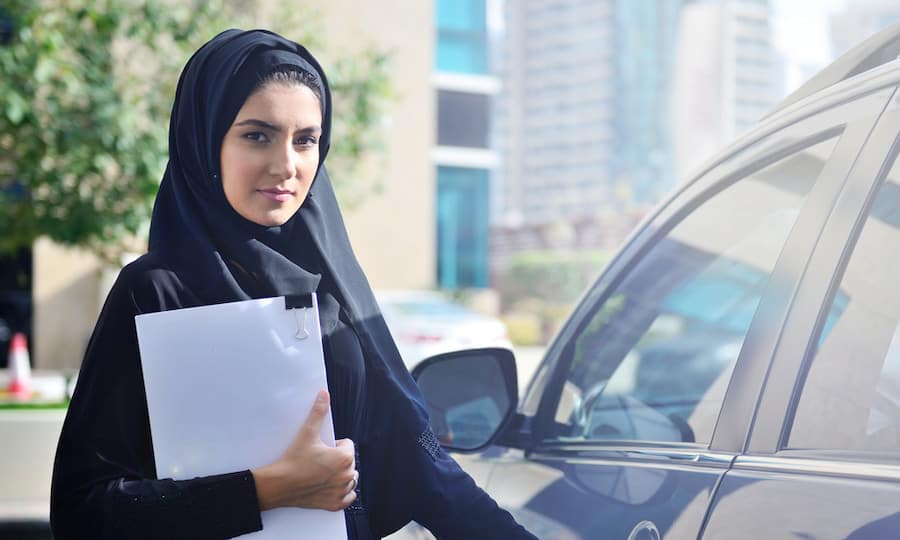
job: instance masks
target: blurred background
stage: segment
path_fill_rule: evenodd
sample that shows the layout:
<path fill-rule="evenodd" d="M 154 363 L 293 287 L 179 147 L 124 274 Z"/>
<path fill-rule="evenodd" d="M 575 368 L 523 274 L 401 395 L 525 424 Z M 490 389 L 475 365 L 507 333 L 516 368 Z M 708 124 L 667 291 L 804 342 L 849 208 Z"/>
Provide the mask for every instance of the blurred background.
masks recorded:
<path fill-rule="evenodd" d="M 179 70 L 192 51 L 224 27 L 269 27 L 305 44 L 320 58 L 335 88 L 335 142 L 329 161 L 353 245 L 374 289 L 394 298 L 416 291 L 436 291 L 478 320 L 499 319 L 506 327 L 484 339 L 510 341 L 521 361 L 533 365 L 586 286 L 649 210 L 731 140 L 753 126 L 777 102 L 847 49 L 900 18 L 900 4 L 893 0 L 403 0 L 374 2 L 347 0 L 186 2 L 177 0 L 0 0 L 0 367 L 5 367 L 13 334 L 27 336 L 29 358 L 38 375 L 71 377 L 77 370 L 97 314 L 120 266 L 145 249 L 150 208 L 165 163 L 169 111 Z M 0 492 L 0 515 L 38 516 L 45 507 L 27 512 L 2 498 L 24 500 L 26 478 Z M 433 322 L 426 330 L 403 330 L 414 346 L 442 339 Z M 32 482 L 48 493 L 49 472 Z"/>
<path fill-rule="evenodd" d="M 516 346 L 539 346 L 547 343 L 584 288 L 649 209 L 723 145 L 754 125 L 777 101 L 850 46 L 900 17 L 900 4 L 887 0 L 462 0 L 367 2 L 356 0 L 203 2 L 191 10 L 182 2 L 123 0 L 81 2 L 3 0 L 0 4 L 0 54 L 4 57 L 0 125 L 0 229 L 0 366 L 5 365 L 10 335 L 21 330 L 28 338 L 34 367 L 75 371 L 104 297 L 121 264 L 144 249 L 150 206 L 165 162 L 167 119 L 177 74 L 190 52 L 216 32 L 230 26 L 270 26 L 308 45 L 323 60 L 336 88 L 336 147 L 329 159 L 356 252 L 375 289 L 439 290 L 478 312 L 503 319 Z"/>

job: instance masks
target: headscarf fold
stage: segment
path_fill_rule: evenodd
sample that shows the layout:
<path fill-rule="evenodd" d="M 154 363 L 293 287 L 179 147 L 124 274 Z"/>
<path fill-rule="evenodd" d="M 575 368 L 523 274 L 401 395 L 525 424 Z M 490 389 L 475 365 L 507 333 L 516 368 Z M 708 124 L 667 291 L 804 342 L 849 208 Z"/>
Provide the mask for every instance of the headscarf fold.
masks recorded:
<path fill-rule="evenodd" d="M 362 497 L 374 533 L 386 535 L 411 520 L 417 486 L 414 468 L 424 465 L 419 439 L 429 426 L 421 394 L 405 367 L 351 247 L 331 182 L 324 164 L 330 143 L 332 105 L 329 86 L 322 67 L 304 47 L 268 31 L 226 30 L 199 49 L 189 61 L 180 78 L 170 123 L 169 160 L 153 209 L 149 247 L 204 303 L 211 304 L 260 297 L 315 292 L 324 273 L 361 346 L 366 367 L 365 422 L 356 429 L 366 480 L 361 480 Z M 262 227 L 243 218 L 227 203 L 221 183 L 220 143 L 247 97 L 265 75 L 276 69 L 296 69 L 312 74 L 321 94 L 323 116 L 318 169 L 306 201 L 288 222 L 279 227 Z"/>

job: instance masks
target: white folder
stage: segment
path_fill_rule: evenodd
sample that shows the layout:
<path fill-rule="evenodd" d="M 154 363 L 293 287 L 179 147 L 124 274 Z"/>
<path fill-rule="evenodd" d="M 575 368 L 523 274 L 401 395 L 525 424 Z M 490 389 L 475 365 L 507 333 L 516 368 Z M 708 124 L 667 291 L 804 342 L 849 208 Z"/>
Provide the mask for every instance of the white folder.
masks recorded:
<path fill-rule="evenodd" d="M 136 316 L 136 323 L 157 473 L 159 478 L 187 479 L 254 468 L 274 462 L 287 449 L 308 415 L 318 390 L 327 388 L 322 341 L 316 298 L 314 294 L 295 297 L 279 297 L 175 310 Z M 347 539 L 343 513 L 316 509 L 280 508 L 262 512 L 263 530 L 240 538 L 267 539 L 315 538 Z M 330 409 L 320 431 L 324 443 L 335 446 Z"/>

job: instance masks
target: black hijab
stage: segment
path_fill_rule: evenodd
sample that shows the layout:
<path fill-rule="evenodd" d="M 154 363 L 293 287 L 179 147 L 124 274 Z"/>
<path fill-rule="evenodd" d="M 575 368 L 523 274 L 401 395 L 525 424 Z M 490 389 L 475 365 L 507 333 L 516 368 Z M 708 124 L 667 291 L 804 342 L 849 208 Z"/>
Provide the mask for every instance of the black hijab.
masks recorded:
<path fill-rule="evenodd" d="M 428 422 L 422 397 L 402 361 L 382 317 L 368 283 L 354 255 L 324 162 L 329 148 L 332 110 L 329 86 L 321 66 L 304 47 L 270 32 L 227 30 L 214 38 L 191 57 L 179 81 L 170 124 L 170 157 L 153 210 L 149 247 L 204 303 L 211 304 L 252 298 L 312 292 L 326 282 L 360 343 L 365 363 L 365 419 L 356 430 L 362 461 L 361 496 L 374 532 L 386 535 L 411 519 L 417 491 L 415 463 L 421 460 L 422 433 L 428 433 Z M 323 117 L 318 171 L 306 200 L 294 216 L 281 227 L 262 227 L 241 217 L 228 205 L 221 182 L 219 153 L 222 140 L 244 102 L 262 77 L 276 69 L 297 69 L 313 74 L 321 92 Z"/>
<path fill-rule="evenodd" d="M 222 187 L 219 156 L 222 140 L 245 100 L 265 75 L 277 69 L 296 69 L 312 74 L 319 84 L 323 113 L 319 165 L 315 187 L 329 182 L 323 164 L 330 145 L 331 100 L 325 75 L 316 60 L 302 47 L 269 32 L 228 30 L 220 34 L 196 52 L 182 72 L 170 121 L 169 160 L 157 197 L 151 223 L 149 249 L 177 267 L 179 277 L 205 302 L 212 303 L 251 298 L 248 290 L 254 280 L 271 296 L 314 291 L 319 279 L 308 268 L 312 259 L 309 254 L 296 252 L 300 246 L 290 238 L 300 232 L 299 213 L 281 227 L 262 227 L 243 218 L 228 204 Z M 329 222 L 322 225 L 328 227 L 341 223 L 339 214 Z M 302 254 L 308 260 L 299 264 Z"/>

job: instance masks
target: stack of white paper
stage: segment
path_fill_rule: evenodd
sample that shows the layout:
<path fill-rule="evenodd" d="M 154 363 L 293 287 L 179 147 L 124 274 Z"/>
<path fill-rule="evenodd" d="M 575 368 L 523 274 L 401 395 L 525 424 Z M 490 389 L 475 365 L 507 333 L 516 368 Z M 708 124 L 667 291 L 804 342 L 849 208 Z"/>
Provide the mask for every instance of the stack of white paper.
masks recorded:
<path fill-rule="evenodd" d="M 284 297 L 239 302 L 138 315 L 136 321 L 158 478 L 186 479 L 253 468 L 274 462 L 290 444 L 309 413 L 318 390 L 327 388 L 317 305 L 313 294 L 312 308 L 286 309 Z M 262 539 L 314 538 L 347 539 L 343 512 L 283 507 L 262 513 L 263 531 L 244 536 Z M 323 442 L 335 445 L 330 410 L 320 430 Z M 304 326 L 310 335 L 302 340 Z"/>

